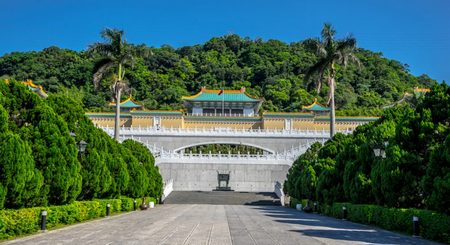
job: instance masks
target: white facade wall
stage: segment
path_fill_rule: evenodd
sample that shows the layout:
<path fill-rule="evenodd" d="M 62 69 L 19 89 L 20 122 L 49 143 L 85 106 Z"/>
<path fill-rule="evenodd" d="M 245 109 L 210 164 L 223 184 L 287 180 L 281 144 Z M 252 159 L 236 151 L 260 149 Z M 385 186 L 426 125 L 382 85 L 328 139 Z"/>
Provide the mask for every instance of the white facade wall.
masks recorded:
<path fill-rule="evenodd" d="M 161 173 L 164 180 L 168 180 L 173 179 L 173 191 L 211 191 L 217 188 L 218 184 L 218 173 L 230 175 L 229 186 L 233 191 L 262 192 L 274 192 L 276 182 L 284 183 L 290 165 L 249 164 L 216 164 L 194 163 L 185 162 L 187 163 L 162 163 L 158 165 Z"/>

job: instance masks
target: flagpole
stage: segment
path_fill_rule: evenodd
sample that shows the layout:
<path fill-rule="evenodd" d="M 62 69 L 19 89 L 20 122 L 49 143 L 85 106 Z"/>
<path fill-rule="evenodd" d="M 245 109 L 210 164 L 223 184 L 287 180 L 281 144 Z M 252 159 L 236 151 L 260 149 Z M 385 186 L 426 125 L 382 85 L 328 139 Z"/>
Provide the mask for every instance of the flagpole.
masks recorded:
<path fill-rule="evenodd" d="M 223 80 L 222 93 L 222 116 L 226 116 L 224 114 L 224 94 L 225 96 L 224 89 L 224 82 Z"/>

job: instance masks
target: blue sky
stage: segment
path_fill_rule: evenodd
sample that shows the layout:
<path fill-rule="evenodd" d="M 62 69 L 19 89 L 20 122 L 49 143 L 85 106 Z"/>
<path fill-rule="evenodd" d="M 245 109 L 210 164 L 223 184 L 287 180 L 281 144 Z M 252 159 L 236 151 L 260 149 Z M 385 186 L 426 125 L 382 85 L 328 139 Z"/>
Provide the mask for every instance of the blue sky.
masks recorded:
<path fill-rule="evenodd" d="M 450 0 L 325 0 L 319 1 L 283 0 L 228 0 L 224 1 L 204 0 L 129 1 L 101 0 L 0 0 L 0 4 L 2 11 L 0 47 L 0 55 L 14 51 L 24 51 L 39 50 L 52 45 L 77 50 L 86 49 L 89 44 L 100 40 L 99 31 L 105 27 L 125 29 L 127 40 L 132 43 L 158 47 L 164 43 L 176 47 L 202 43 L 213 37 L 232 33 L 251 38 L 278 39 L 287 42 L 292 42 L 311 37 L 318 37 L 324 21 L 332 23 L 338 31 L 338 38 L 351 33 L 357 38 L 359 47 L 382 53 L 387 57 L 408 64 L 412 73 L 416 75 L 427 74 L 434 79 L 450 81 Z"/>

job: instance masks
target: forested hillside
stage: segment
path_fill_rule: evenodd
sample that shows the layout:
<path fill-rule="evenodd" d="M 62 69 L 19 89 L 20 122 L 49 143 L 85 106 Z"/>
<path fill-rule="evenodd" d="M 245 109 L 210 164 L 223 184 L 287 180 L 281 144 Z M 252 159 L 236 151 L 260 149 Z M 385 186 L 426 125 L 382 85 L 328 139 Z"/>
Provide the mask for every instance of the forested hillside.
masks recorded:
<path fill-rule="evenodd" d="M 316 96 L 320 102 L 326 103 L 327 91 L 326 87 L 317 95 L 315 89 L 315 77 L 306 82 L 305 73 L 317 59 L 309 40 L 288 44 L 275 40 L 252 40 L 234 35 L 228 35 L 223 37 L 213 38 L 203 45 L 188 46 L 175 49 L 169 46 L 158 48 L 147 47 L 143 45 L 131 45 L 135 58 L 133 64 L 127 67 L 125 76 L 129 82 L 130 91 L 122 96 L 126 97 L 131 93 L 136 99 L 143 102 L 148 109 L 181 109 L 180 96 L 196 93 L 203 86 L 218 88 L 225 84 L 225 88 L 236 89 L 245 86 L 250 94 L 266 99 L 262 110 L 279 111 L 299 111 L 302 105 L 310 104 Z M 78 52 L 56 47 L 50 47 L 41 51 L 25 52 L 14 52 L 0 57 L 0 77 L 20 80 L 31 79 L 40 84 L 50 93 L 60 92 L 72 95 L 77 100 L 83 103 L 88 110 L 105 110 L 107 104 L 112 98 L 107 78 L 97 91 L 93 89 L 92 78 L 98 58 L 86 51 Z M 408 66 L 396 61 L 385 58 L 379 53 L 358 49 L 357 56 L 361 62 L 361 66 L 350 65 L 344 70 L 338 68 L 337 78 L 336 105 L 340 114 L 380 114 L 380 108 L 399 100 L 406 91 L 412 91 L 414 86 L 432 87 L 436 82 L 425 75 L 415 77 L 408 72 Z"/>

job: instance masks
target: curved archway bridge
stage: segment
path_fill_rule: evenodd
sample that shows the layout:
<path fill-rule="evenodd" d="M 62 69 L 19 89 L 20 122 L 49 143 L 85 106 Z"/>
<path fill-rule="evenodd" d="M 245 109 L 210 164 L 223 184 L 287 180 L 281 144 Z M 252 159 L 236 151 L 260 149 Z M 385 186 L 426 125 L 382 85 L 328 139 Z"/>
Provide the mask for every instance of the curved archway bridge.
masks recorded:
<path fill-rule="evenodd" d="M 284 130 L 250 129 L 197 128 L 166 128 L 150 127 L 146 128 L 134 127 L 122 127 L 120 131 L 120 140 L 133 139 L 146 145 L 154 155 L 156 163 L 159 167 L 164 180 L 167 182 L 173 180 L 173 190 L 193 190 L 210 191 L 218 187 L 218 175 L 223 174 L 230 176 L 230 188 L 239 191 L 266 191 L 275 192 L 275 182 L 283 183 L 289 168 L 298 156 L 302 154 L 315 142 L 324 142 L 329 139 L 329 132 L 324 130 Z M 213 154 L 209 152 L 195 154 L 185 151 L 191 146 L 218 144 L 243 145 L 253 147 L 263 150 L 264 154 L 253 154 L 243 153 L 233 154 L 226 152 Z M 115 130 L 110 127 L 99 127 L 112 136 Z M 351 133 L 350 129 L 340 132 L 346 134 Z"/>
<path fill-rule="evenodd" d="M 165 158 L 172 155 L 175 158 L 179 158 L 179 153 L 190 147 L 194 146 L 216 144 L 244 145 L 254 147 L 262 150 L 270 155 L 288 155 L 290 158 L 295 157 L 305 152 L 310 145 L 316 142 L 324 142 L 329 139 L 329 132 L 324 130 L 278 130 L 256 129 L 230 129 L 198 128 L 162 128 L 150 127 L 144 128 L 138 127 L 122 127 L 120 131 L 120 140 L 133 139 L 145 144 L 155 156 L 157 158 Z M 110 135 L 113 135 L 113 127 L 99 127 Z M 347 134 L 353 131 L 344 129 L 341 133 Z M 186 157 L 190 153 L 184 153 Z M 202 155 L 209 156 L 207 153 Z M 251 157 L 257 157 L 256 155 Z"/>

